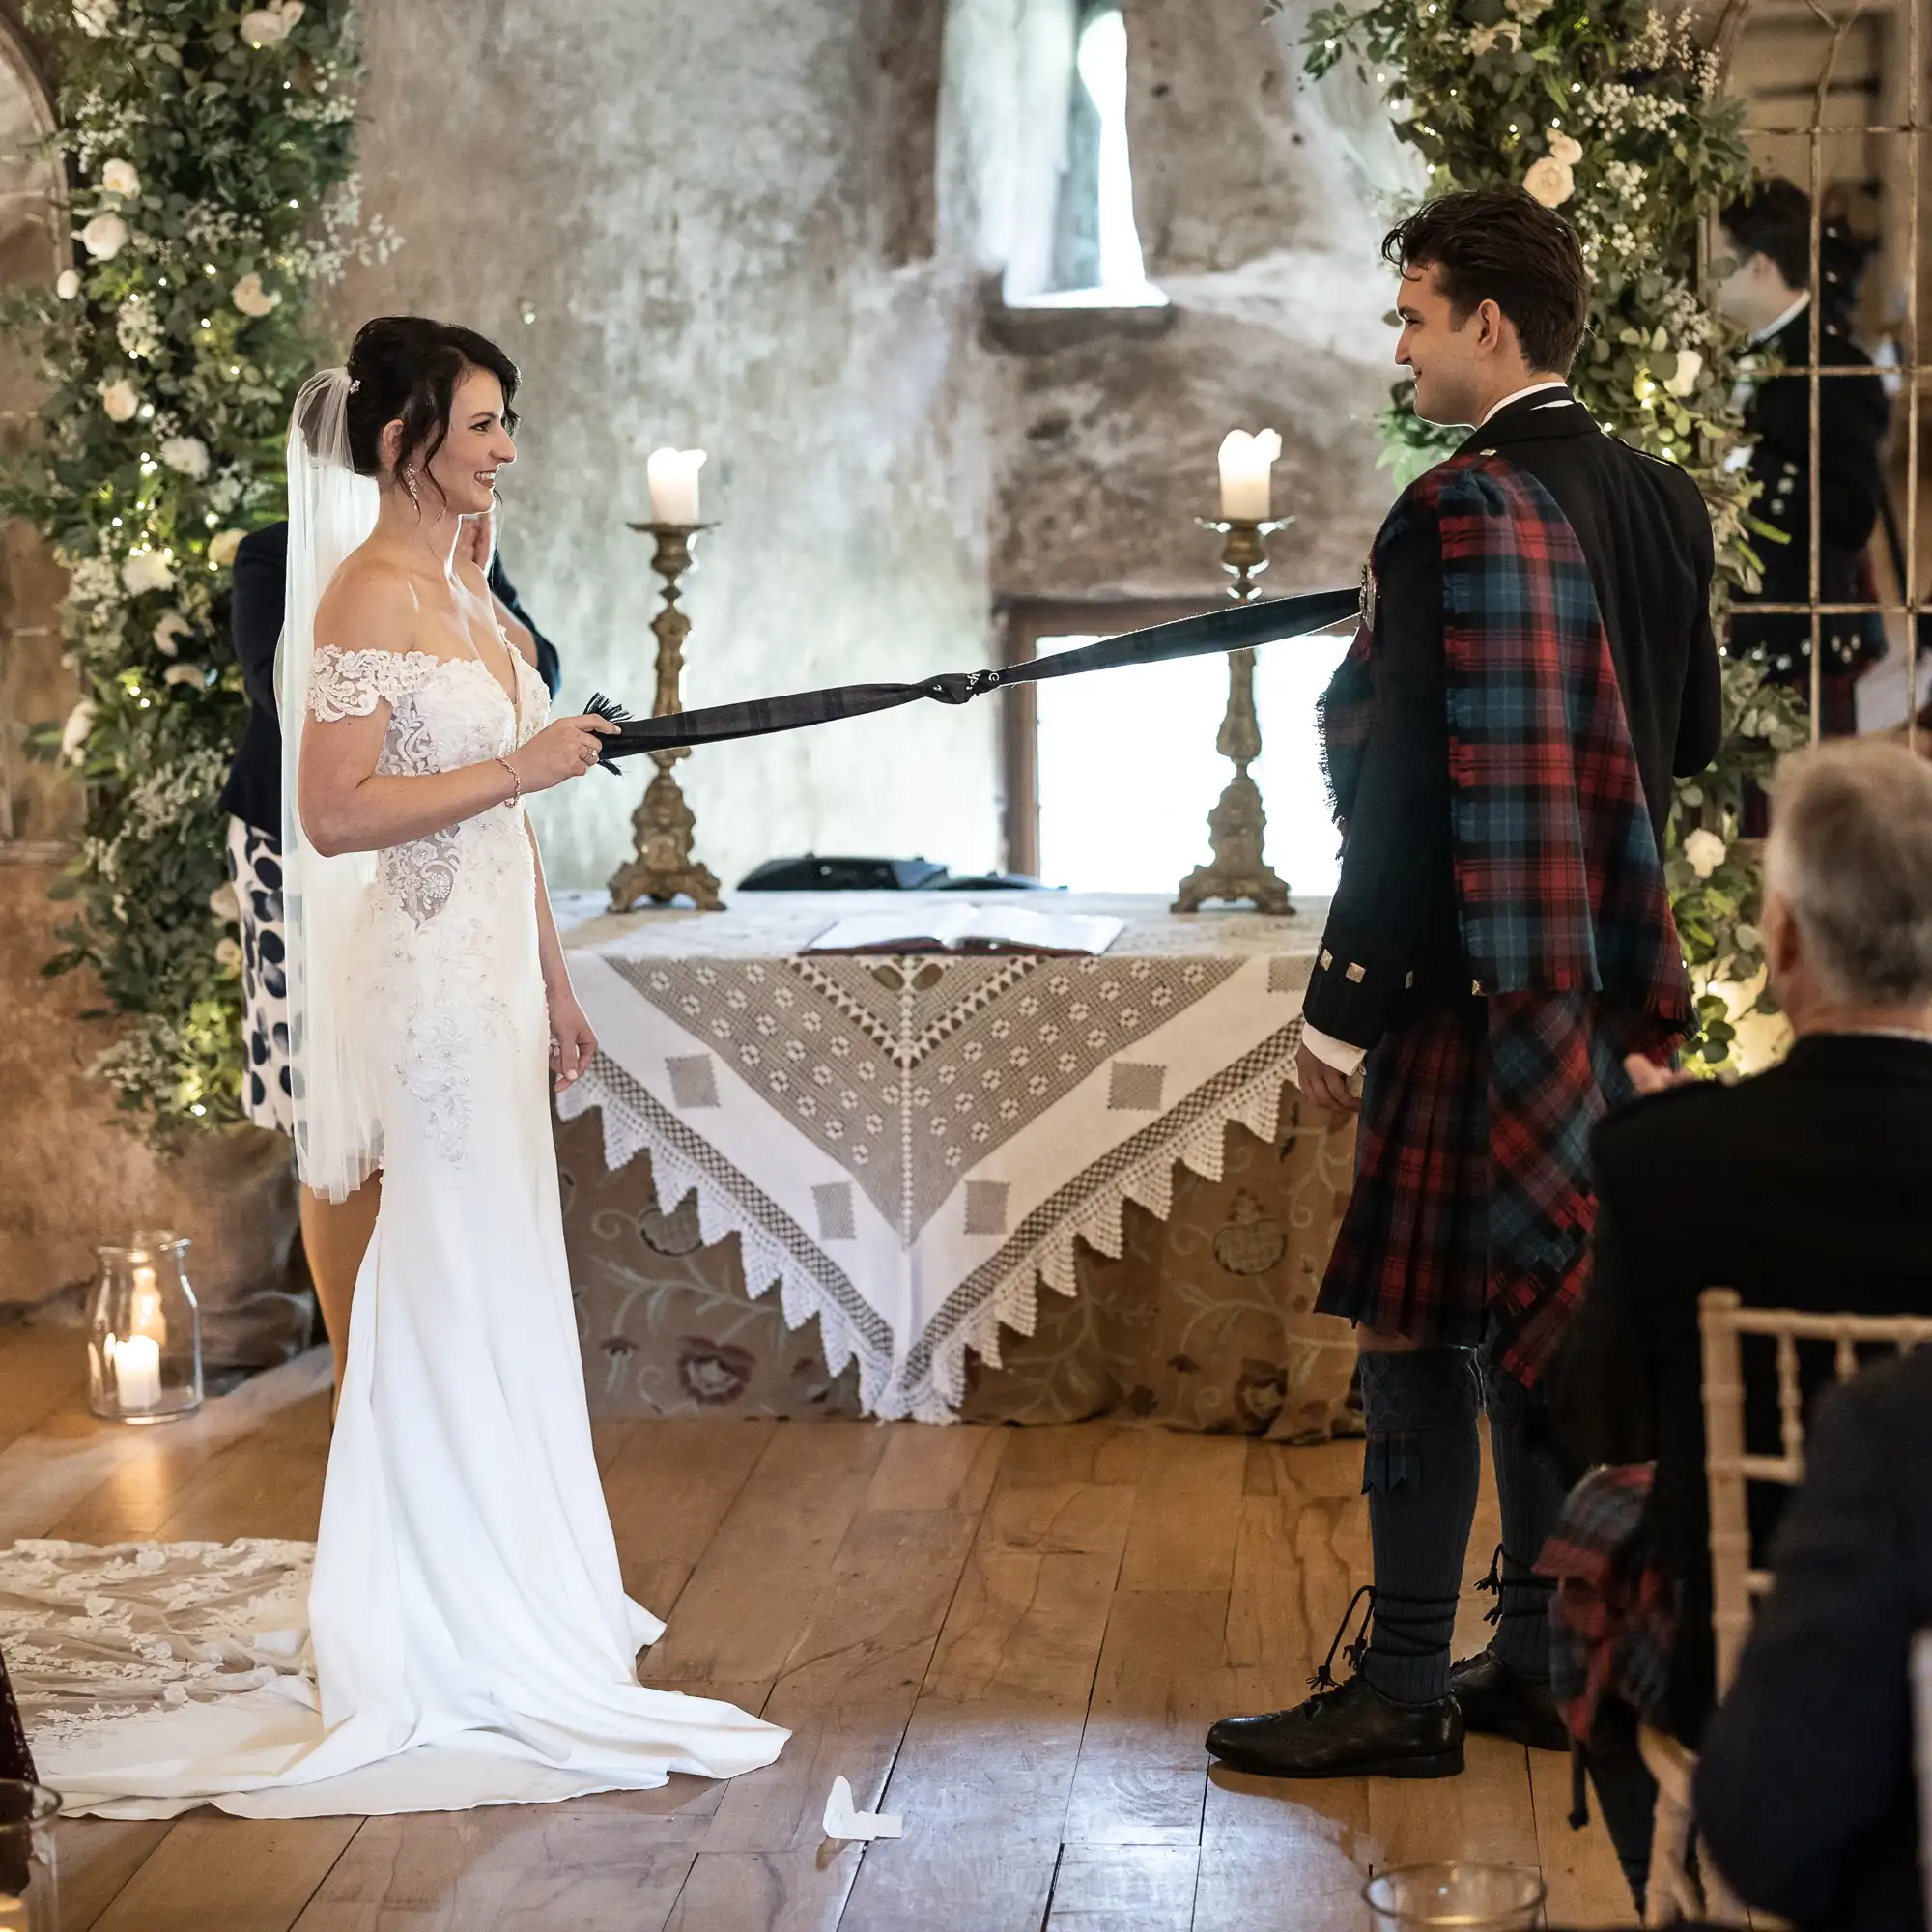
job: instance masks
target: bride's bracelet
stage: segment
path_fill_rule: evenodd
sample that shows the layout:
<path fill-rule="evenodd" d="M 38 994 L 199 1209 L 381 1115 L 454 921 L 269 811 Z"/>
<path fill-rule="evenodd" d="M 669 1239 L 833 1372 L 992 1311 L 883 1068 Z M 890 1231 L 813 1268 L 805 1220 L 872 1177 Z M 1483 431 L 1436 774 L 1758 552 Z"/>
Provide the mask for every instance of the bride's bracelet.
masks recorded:
<path fill-rule="evenodd" d="M 515 768 L 507 758 L 499 754 L 496 759 L 510 775 L 513 788 L 509 799 L 504 802 L 507 806 L 514 808 L 520 804 L 521 796 L 521 779 Z"/>

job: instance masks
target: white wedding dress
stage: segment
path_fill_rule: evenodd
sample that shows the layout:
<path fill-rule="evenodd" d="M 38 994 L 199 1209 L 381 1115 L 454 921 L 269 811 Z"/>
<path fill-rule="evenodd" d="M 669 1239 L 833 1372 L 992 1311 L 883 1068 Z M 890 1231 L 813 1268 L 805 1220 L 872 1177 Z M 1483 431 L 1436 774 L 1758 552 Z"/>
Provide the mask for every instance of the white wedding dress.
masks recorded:
<path fill-rule="evenodd" d="M 593 1452 L 563 1239 L 550 1120 L 548 1018 L 538 957 L 535 871 L 522 810 L 503 806 L 382 854 L 354 942 L 351 986 L 377 1048 L 384 1139 L 383 1206 L 360 1275 L 302 1631 L 303 1545 L 94 1548 L 21 1543 L 0 1559 L 0 1641 L 15 1676 L 43 1776 L 75 1810 L 156 1818 L 206 1802 L 252 1818 L 446 1809 L 660 1785 L 671 1771 L 726 1777 L 772 1762 L 788 1734 L 724 1703 L 639 1687 L 634 1658 L 664 1627 L 626 1596 Z M 482 660 L 322 650 L 309 676 L 310 715 L 327 719 L 392 707 L 378 770 L 419 775 L 490 759 L 528 738 L 548 717 L 545 687 L 517 653 L 518 704 Z"/>

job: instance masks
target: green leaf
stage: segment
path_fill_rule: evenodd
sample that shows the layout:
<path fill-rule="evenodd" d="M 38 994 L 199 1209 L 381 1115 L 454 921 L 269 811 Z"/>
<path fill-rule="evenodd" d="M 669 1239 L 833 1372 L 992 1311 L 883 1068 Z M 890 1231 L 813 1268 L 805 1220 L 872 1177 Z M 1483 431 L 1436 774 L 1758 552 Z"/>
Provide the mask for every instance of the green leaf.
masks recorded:
<path fill-rule="evenodd" d="M 161 1136 L 239 1119 L 240 987 L 212 955 L 221 933 L 206 904 L 221 874 L 220 772 L 246 710 L 232 662 L 204 689 L 157 684 L 162 665 L 148 637 L 160 609 L 179 605 L 193 626 L 185 660 L 212 663 L 225 583 L 204 568 L 210 486 L 164 469 L 143 477 L 137 458 L 153 431 L 112 426 L 98 408 L 97 384 L 130 367 L 116 338 L 116 308 L 134 294 L 146 299 L 161 332 L 161 352 L 134 372 L 141 392 L 215 453 L 215 469 L 241 489 L 225 520 L 252 526 L 281 514 L 280 434 L 296 388 L 327 349 L 308 321 L 306 295 L 277 267 L 306 237 L 289 199 L 311 211 L 354 167 L 353 129 L 292 114 L 280 82 L 298 71 L 294 52 L 236 60 L 235 0 L 169 0 L 123 6 L 113 43 L 88 40 L 66 6 L 28 0 L 58 83 L 56 151 L 127 154 L 144 176 L 140 226 L 155 251 L 85 266 L 83 299 L 60 305 L 34 292 L 0 298 L 0 327 L 39 372 L 43 400 L 36 432 L 0 453 L 0 511 L 24 517 L 71 557 L 118 559 L 129 546 L 130 523 L 148 548 L 177 551 L 176 588 L 132 599 L 114 591 L 96 628 L 74 610 L 67 639 L 99 708 L 84 765 L 87 842 L 51 891 L 72 910 L 48 971 L 94 967 L 123 1033 L 97 1068 L 126 1111 Z M 347 94 L 355 72 L 346 0 L 310 0 L 298 32 L 299 57 Z M 251 325 L 226 305 L 226 291 L 248 265 L 270 276 L 285 299 L 272 318 Z M 135 815 L 136 788 L 176 769 L 191 772 L 175 817 L 156 823 Z M 186 242 L 192 213 L 213 201 L 229 225 L 213 257 Z M 38 752 L 58 753 L 59 725 L 32 734 Z M 183 1112 L 199 1095 L 206 1115 Z"/>

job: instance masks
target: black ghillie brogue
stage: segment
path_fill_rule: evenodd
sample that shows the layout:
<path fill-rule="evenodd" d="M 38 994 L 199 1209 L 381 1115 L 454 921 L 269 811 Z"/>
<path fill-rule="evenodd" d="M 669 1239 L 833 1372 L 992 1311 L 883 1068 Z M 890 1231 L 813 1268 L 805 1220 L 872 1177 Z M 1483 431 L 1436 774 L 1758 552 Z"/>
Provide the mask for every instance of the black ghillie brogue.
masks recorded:
<path fill-rule="evenodd" d="M 1233 1771 L 1293 1779 L 1360 1776 L 1432 1778 L 1457 1776 L 1463 1770 L 1463 1718 L 1452 1695 L 1417 1706 L 1396 1703 L 1357 1673 L 1339 1685 L 1332 1675 L 1332 1662 L 1358 1603 L 1366 1598 L 1372 1614 L 1376 1591 L 1365 1585 L 1350 1603 L 1324 1662 L 1312 1682 L 1316 1693 L 1294 1708 L 1263 1715 L 1222 1719 L 1208 1732 L 1207 1750 Z M 1357 1670 L 1368 1646 L 1365 1630 L 1343 1653 Z"/>
<path fill-rule="evenodd" d="M 1488 1650 L 1453 1664 L 1449 1690 L 1462 1708 L 1466 1731 L 1499 1736 L 1531 1748 L 1558 1751 L 1568 1750 L 1571 1737 L 1558 1712 L 1548 1678 L 1530 1675 Z M 1547 1618 L 1548 1598 L 1555 1584 L 1513 1563 L 1498 1544 L 1486 1577 L 1476 1584 L 1477 1591 L 1493 1594 L 1498 1601 L 1484 1619 L 1493 1626 L 1514 1615 Z M 1535 1610 L 1503 1609 L 1504 1566 L 1522 1572 L 1510 1578 L 1511 1587 L 1534 1590 L 1540 1600 Z"/>

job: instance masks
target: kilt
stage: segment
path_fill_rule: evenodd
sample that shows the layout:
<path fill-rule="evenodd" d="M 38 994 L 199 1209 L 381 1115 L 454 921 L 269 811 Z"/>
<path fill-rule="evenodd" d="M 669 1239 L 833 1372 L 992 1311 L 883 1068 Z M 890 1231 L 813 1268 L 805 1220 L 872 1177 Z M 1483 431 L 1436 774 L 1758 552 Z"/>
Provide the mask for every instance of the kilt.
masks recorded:
<path fill-rule="evenodd" d="M 1317 1300 L 1317 1310 L 1424 1344 L 1473 1346 L 1482 1339 L 1487 1294 L 1489 1160 L 1486 1090 L 1488 1003 L 1472 998 L 1420 1009 L 1409 1023 L 1386 1034 L 1365 1062 L 1353 1187 Z"/>
<path fill-rule="evenodd" d="M 1677 1625 L 1676 1590 L 1658 1563 L 1646 1533 L 1645 1517 L 1655 1467 L 1651 1463 L 1596 1468 L 1571 1491 L 1556 1526 L 1536 1562 L 1537 1572 L 1557 1583 L 1551 1608 L 1550 1690 L 1574 1738 L 1588 1745 L 1602 1697 L 1613 1692 L 1648 1722 L 1665 1720 Z"/>
<path fill-rule="evenodd" d="M 1366 1061 L 1354 1185 L 1316 1305 L 1319 1310 L 1427 1346 L 1474 1346 L 1490 1335 L 1500 1367 L 1526 1386 L 1534 1385 L 1582 1297 L 1595 1204 L 1589 1177 L 1588 1138 L 1598 1119 L 1632 1093 L 1622 1055 L 1639 1040 L 1654 1037 L 1654 1024 L 1608 1009 L 1594 994 L 1525 993 L 1428 1003 L 1376 1045 Z"/>

